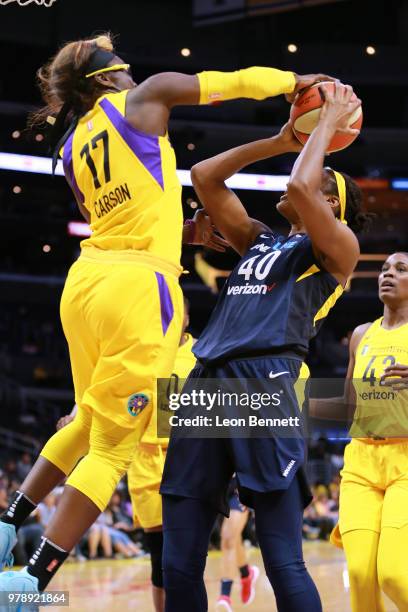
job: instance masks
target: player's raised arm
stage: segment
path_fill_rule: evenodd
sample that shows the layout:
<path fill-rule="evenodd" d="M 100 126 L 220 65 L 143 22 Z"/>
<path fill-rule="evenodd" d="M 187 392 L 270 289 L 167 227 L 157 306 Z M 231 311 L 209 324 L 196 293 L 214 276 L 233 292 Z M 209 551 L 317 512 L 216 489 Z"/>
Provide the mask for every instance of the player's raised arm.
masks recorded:
<path fill-rule="evenodd" d="M 348 119 L 361 103 L 359 99 L 352 101 L 353 89 L 349 86 L 336 87 L 333 95 L 322 87 L 326 100 L 322 110 L 319 122 L 297 160 L 293 168 L 288 186 L 288 196 L 306 229 L 318 257 L 328 271 L 339 277 L 340 282 L 345 281 L 355 267 L 359 253 L 358 242 L 353 232 L 345 223 L 346 189 L 344 178 L 340 173 L 335 173 L 339 194 L 326 199 L 322 191 L 322 174 L 324 157 L 331 139 L 336 131 L 353 133 L 357 131 L 347 127 Z M 339 216 L 338 220 L 333 212 Z"/>
<path fill-rule="evenodd" d="M 164 104 L 170 109 L 177 105 L 190 105 L 205 104 L 241 98 L 260 100 L 282 94 L 286 94 L 293 97 L 298 91 L 318 81 L 333 79 L 321 74 L 298 75 L 293 72 L 267 67 L 260 67 L 256 66 L 231 72 L 205 71 L 195 75 L 189 75 L 173 72 L 160 73 L 149 78 L 136 88 L 129 96 L 137 99 L 141 94 L 146 101 L 156 101 Z"/>
<path fill-rule="evenodd" d="M 203 205 L 216 227 L 238 253 L 244 254 L 257 235 L 263 231 L 271 230 L 261 222 L 250 218 L 245 208 L 237 195 L 226 186 L 225 181 L 231 176 L 246 166 L 260 160 L 289 152 L 299 151 L 302 147 L 295 137 L 288 123 L 277 136 L 257 141 L 237 147 L 201 162 L 192 167 L 192 179 L 193 185 Z"/>

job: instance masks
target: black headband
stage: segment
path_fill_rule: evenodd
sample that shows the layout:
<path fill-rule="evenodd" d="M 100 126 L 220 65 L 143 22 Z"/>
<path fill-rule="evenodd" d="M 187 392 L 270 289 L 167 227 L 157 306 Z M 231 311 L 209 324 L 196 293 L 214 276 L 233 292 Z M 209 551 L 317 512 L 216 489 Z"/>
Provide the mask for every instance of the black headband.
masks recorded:
<path fill-rule="evenodd" d="M 106 67 L 115 57 L 114 53 L 98 47 L 92 54 L 89 61 L 84 74 L 88 74 Z"/>

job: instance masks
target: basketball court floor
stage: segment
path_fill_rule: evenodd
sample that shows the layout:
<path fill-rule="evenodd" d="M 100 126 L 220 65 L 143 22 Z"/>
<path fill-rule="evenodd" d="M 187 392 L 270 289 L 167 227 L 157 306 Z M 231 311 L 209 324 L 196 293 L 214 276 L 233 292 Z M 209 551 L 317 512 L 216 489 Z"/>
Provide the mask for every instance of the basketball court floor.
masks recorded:
<path fill-rule="evenodd" d="M 133 560 L 98 561 L 66 564 L 52 582 L 51 590 L 62 590 L 69 591 L 70 599 L 70 608 L 57 606 L 49 608 L 55 612 L 65 612 L 69 609 L 79 612 L 123 612 L 130 610 L 141 612 L 153 612 L 150 596 L 149 560 L 144 558 Z M 325 542 L 305 542 L 304 547 L 305 557 L 309 570 L 317 584 L 323 603 L 323 612 L 350 612 L 349 598 L 347 588 L 348 578 L 343 553 Z M 239 604 L 239 591 L 236 583 L 233 593 L 234 611 L 277 612 L 272 591 L 263 570 L 258 581 L 256 598 L 250 607 Z M 219 583 L 220 553 L 210 551 L 206 572 L 206 581 L 209 600 L 209 611 L 213 610 L 218 593 Z M 250 549 L 250 563 L 262 566 L 262 561 L 258 549 Z M 386 612 L 396 612 L 396 608 L 388 599 L 386 603 Z"/>

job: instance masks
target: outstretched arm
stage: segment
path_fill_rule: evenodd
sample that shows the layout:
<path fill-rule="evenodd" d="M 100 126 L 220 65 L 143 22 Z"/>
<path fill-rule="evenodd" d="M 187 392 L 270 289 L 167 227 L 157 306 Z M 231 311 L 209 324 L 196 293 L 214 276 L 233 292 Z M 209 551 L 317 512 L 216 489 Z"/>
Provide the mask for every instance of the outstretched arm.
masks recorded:
<path fill-rule="evenodd" d="M 337 87 L 333 95 L 322 87 L 326 100 L 321 113 L 320 120 L 294 165 L 288 185 L 288 197 L 296 210 L 307 231 L 317 255 L 323 262 L 325 269 L 337 277 L 340 282 L 344 283 L 355 267 L 359 254 L 358 242 L 354 234 L 348 227 L 337 220 L 321 192 L 323 162 L 329 143 L 337 130 L 345 132 L 354 133 L 359 131 L 347 127 L 347 123 L 350 116 L 361 104 L 360 100 L 351 101 L 353 91 L 350 86 L 343 88 Z"/>
<path fill-rule="evenodd" d="M 256 66 L 231 72 L 205 71 L 196 75 L 188 75 L 174 72 L 160 73 L 149 78 L 136 88 L 131 94 L 135 96 L 141 95 L 144 99 L 159 101 L 166 105 L 169 109 L 177 105 L 189 105 L 204 104 L 240 98 L 245 98 L 261 100 L 283 94 L 295 96 L 298 91 L 318 81 L 334 79 L 322 74 L 299 75 L 293 72 L 267 67 L 260 67 Z"/>
<path fill-rule="evenodd" d="M 271 231 L 268 227 L 259 221 L 250 218 L 238 196 L 226 186 L 225 181 L 231 176 L 246 166 L 260 160 L 286 153 L 301 150 L 301 144 L 294 138 L 291 126 L 287 123 L 277 136 L 240 146 L 199 163 L 192 168 L 192 180 L 194 188 L 211 220 L 223 236 L 238 253 L 244 254 L 257 235 L 263 231 Z"/>
<path fill-rule="evenodd" d="M 322 74 L 298 75 L 291 72 L 265 67 L 252 67 L 232 72 L 205 71 L 196 75 L 188 75 L 174 72 L 160 73 L 149 78 L 133 89 L 129 91 L 126 104 L 126 116 L 135 127 L 149 133 L 162 135 L 166 132 L 170 111 L 175 105 L 190 105 L 207 104 L 240 98 L 247 98 L 257 100 L 284 94 L 291 100 L 299 90 L 321 80 L 334 80 Z"/>

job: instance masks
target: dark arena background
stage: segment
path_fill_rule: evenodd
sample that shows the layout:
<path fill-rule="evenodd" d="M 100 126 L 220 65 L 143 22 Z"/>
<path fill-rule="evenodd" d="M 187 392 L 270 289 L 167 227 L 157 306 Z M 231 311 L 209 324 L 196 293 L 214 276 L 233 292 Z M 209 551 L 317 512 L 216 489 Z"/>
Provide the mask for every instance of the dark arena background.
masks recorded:
<path fill-rule="evenodd" d="M 313 341 L 308 362 L 313 377 L 341 379 L 346 374 L 350 334 L 356 326 L 381 316 L 377 278 L 383 262 L 390 253 L 408 250 L 408 2 L 404 0 L 114 0 L 60 0 L 17 4 L 11 1 L 0 4 L 0 206 L 0 509 L 4 511 L 61 416 L 70 413 L 74 400 L 68 350 L 59 319 L 59 301 L 69 267 L 79 255 L 80 242 L 89 230 L 60 171 L 53 178 L 44 132 L 27 130 L 27 115 L 41 105 L 35 74 L 38 68 L 64 43 L 108 30 L 117 36 L 116 47 L 131 66 L 136 83 L 165 70 L 192 74 L 208 69 L 230 71 L 249 66 L 272 66 L 302 74 L 323 72 L 352 85 L 363 103 L 364 123 L 360 137 L 348 148 L 327 158 L 327 163 L 355 178 L 363 191 L 366 210 L 377 213 L 371 231 L 360 238 L 361 258 L 344 294 Z M 70 591 L 70 607 L 76 611 L 152 610 L 148 554 L 141 530 L 130 525 L 131 510 L 125 481 L 120 482 L 118 494 L 93 530 L 89 531 L 51 585 L 54 590 Z M 287 119 L 290 106 L 282 96 L 259 102 L 240 100 L 213 106 L 176 108 L 172 113 L 169 132 L 183 186 L 183 217 L 191 218 L 200 205 L 188 174 L 193 164 L 234 146 L 276 134 Z M 325 612 L 349 612 L 349 579 L 343 552 L 329 545 L 328 537 L 338 515 L 339 477 L 348 433 L 333 422 L 323 435 L 318 426 L 309 439 L 308 474 L 315 498 L 305 513 L 303 538 L 306 562 L 320 592 Z M 220 254 L 201 247 L 184 246 L 182 263 L 186 271 L 180 282 L 190 302 L 190 333 L 198 338 L 209 317 L 223 283 L 238 259 L 232 250 Z M 288 229 L 274 208 L 285 187 L 296 155 L 288 154 L 245 168 L 237 192 L 251 215 L 280 230 Z M 59 489 L 46 499 L 47 511 L 28 518 L 15 552 L 16 564 L 25 565 L 58 501 Z M 210 610 L 215 608 L 220 577 L 220 520 L 212 536 L 206 574 Z M 128 550 L 116 550 L 103 534 L 119 507 L 134 546 Z M 262 569 L 252 610 L 257 612 L 275 610 L 274 594 Z M 243 534 L 251 563 L 262 565 L 252 516 Z M 235 586 L 232 609 L 244 610 Z M 143 292 L 143 286 L 123 287 L 124 291 Z M 89 561 L 90 548 L 94 547 L 99 561 Z M 387 599 L 386 611 L 398 609 Z"/>

